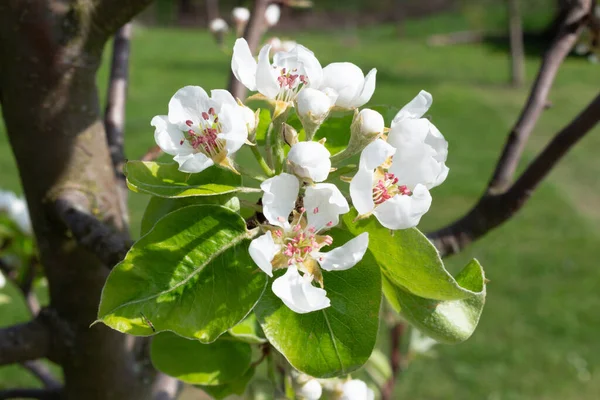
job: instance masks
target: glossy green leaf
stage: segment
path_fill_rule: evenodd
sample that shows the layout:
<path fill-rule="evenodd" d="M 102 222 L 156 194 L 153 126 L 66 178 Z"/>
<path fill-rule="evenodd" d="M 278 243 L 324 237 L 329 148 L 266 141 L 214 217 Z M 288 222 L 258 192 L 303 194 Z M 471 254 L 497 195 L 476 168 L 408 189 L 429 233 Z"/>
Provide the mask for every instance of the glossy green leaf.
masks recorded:
<path fill-rule="evenodd" d="M 123 261 L 114 268 L 108 278 L 102 294 L 98 317 L 100 321 L 119 331 L 135 335 L 150 335 L 157 331 L 171 330 L 184 337 L 199 339 L 203 342 L 212 342 L 220 335 L 241 321 L 252 309 L 264 291 L 267 283 L 267 275 L 259 273 L 248 252 L 250 237 L 243 220 L 239 215 L 224 207 L 211 205 L 195 205 L 182 208 L 168 214 L 157 222 L 149 233 L 136 242 Z"/>
<path fill-rule="evenodd" d="M 164 373 L 187 383 L 206 385 L 222 385 L 230 383 L 244 376 L 250 367 L 252 352 L 249 344 L 228 340 L 218 340 L 210 344 L 204 344 L 196 340 L 186 339 L 169 332 L 159 334 L 153 338 L 151 346 L 151 360 L 155 368 Z"/>
<path fill-rule="evenodd" d="M 348 230 L 357 235 L 363 232 L 369 232 L 369 248 L 388 280 L 396 286 L 401 287 L 418 296 L 430 299 L 445 300 L 455 300 L 469 298 L 479 293 L 460 285 L 445 268 L 439 254 L 431 242 L 416 228 L 395 231 L 392 233 L 387 229 L 381 226 L 377 220 L 373 217 L 353 222 L 357 215 L 354 209 L 349 213 L 343 216 L 343 220 Z"/>
<path fill-rule="evenodd" d="M 374 347 L 378 330 L 381 295 L 381 276 L 379 268 L 371 254 L 367 253 L 362 261 L 349 270 L 333 272 L 323 271 L 324 286 L 332 305 L 326 309 L 305 314 L 297 314 L 285 306 L 279 298 L 275 296 L 269 287 L 255 308 L 255 312 L 269 342 L 284 355 L 293 367 L 309 375 L 322 378 L 348 374 L 362 366 L 368 359 Z M 337 228 L 329 232 L 334 239 L 334 246 L 340 245 L 351 239 L 353 235 L 344 230 Z M 281 270 L 276 273 L 275 278 L 280 276 L 285 272 Z"/>
<path fill-rule="evenodd" d="M 199 173 L 190 174 L 179 171 L 177 163 L 166 163 L 135 161 L 128 161 L 125 167 L 128 187 L 135 192 L 146 193 L 161 197 L 214 196 L 237 192 L 250 192 L 257 191 L 257 189 L 242 187 L 242 178 L 231 171 L 216 167 L 209 168 Z"/>
<path fill-rule="evenodd" d="M 208 394 L 215 399 L 220 400 L 232 395 L 243 395 L 246 390 L 246 387 L 250 381 L 253 377 L 255 372 L 255 368 L 251 366 L 246 372 L 246 373 L 232 382 L 224 384 L 211 386 L 207 386 L 199 385 L 197 386 Z"/>
<path fill-rule="evenodd" d="M 168 213 L 189 205 L 222 205 L 234 211 L 239 211 L 239 199 L 233 194 L 226 194 L 218 196 L 199 196 L 175 198 L 168 198 L 152 196 L 149 201 L 144 212 L 141 223 L 140 234 L 142 236 L 149 232 L 157 221 Z"/>
<path fill-rule="evenodd" d="M 465 289 L 476 294 L 463 299 L 442 301 L 422 298 L 411 293 L 393 284 L 384 275 L 383 280 L 383 287 L 385 295 L 394 309 L 399 312 L 411 323 L 425 334 L 441 342 L 448 343 L 459 343 L 469 338 L 477 326 L 485 301 L 486 291 L 483 270 L 477 260 L 473 260 L 456 276 L 456 282 Z"/>
<path fill-rule="evenodd" d="M 255 314 L 253 312 L 241 322 L 229 330 L 229 334 L 239 340 L 247 342 L 247 343 L 256 344 L 266 343 L 267 341 L 263 331 L 258 322 Z"/>

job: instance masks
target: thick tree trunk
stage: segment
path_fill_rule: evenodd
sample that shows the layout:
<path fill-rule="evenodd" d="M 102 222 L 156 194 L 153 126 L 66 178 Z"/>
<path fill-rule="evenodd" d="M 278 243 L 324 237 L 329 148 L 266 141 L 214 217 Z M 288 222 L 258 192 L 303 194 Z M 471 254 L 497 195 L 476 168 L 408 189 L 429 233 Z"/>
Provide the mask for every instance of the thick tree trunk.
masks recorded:
<path fill-rule="evenodd" d="M 45 313 L 51 315 L 53 340 L 47 356 L 62 366 L 65 380 L 64 399 L 121 400 L 151 399 L 150 390 L 141 378 L 134 360 L 133 340 L 102 325 L 89 326 L 95 321 L 101 291 L 109 269 L 93 254 L 79 245 L 57 217 L 55 203 L 57 199 L 67 197 L 118 232 L 124 226 L 116 183 L 101 116 L 96 84 L 96 73 L 101 60 L 101 53 L 107 38 L 118 26 L 102 26 L 90 16 L 102 18 L 111 15 L 104 3 L 55 1 L 7 1 L 0 2 L 0 100 L 4 118 L 28 203 L 42 263 L 49 283 L 51 302 Z M 114 24 L 122 24 L 144 6 L 124 0 L 114 19 Z"/>

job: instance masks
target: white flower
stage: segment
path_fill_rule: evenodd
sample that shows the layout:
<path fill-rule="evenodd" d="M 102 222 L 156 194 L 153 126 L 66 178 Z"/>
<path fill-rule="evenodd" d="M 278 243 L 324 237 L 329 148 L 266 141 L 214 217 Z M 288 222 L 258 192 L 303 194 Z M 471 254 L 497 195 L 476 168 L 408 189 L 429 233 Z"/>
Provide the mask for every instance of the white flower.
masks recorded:
<path fill-rule="evenodd" d="M 309 400 L 317 400 L 321 398 L 322 394 L 322 388 L 320 383 L 315 379 L 310 379 L 305 383 L 296 391 L 296 395 L 302 399 Z"/>
<path fill-rule="evenodd" d="M 180 171 L 190 173 L 200 172 L 213 165 L 217 164 L 235 171 L 230 157 L 244 144 L 248 136 L 248 131 L 241 109 L 228 91 L 224 90 L 211 90 L 211 97 L 199 86 L 186 86 L 176 92 L 169 102 L 169 109 L 168 116 L 155 116 L 150 123 L 155 127 L 155 140 L 159 147 L 166 153 L 174 156 L 174 160 L 178 163 Z"/>
<path fill-rule="evenodd" d="M 257 62 L 253 57 L 245 39 L 241 38 L 235 42 L 232 60 L 232 70 L 236 78 L 251 91 L 258 91 L 268 99 L 288 105 L 294 101 L 299 91 L 304 87 L 319 87 L 322 77 L 322 67 L 312 52 L 303 46 L 297 45 L 288 52 L 276 52 L 272 65 L 269 60 L 271 45 L 267 44 L 260 51 Z"/>
<path fill-rule="evenodd" d="M 365 77 L 360 68 L 351 63 L 345 62 L 339 63 L 332 63 L 323 68 L 323 78 L 320 84 L 321 89 L 329 88 L 335 90 L 338 95 L 335 105 L 340 107 L 349 109 L 360 107 L 369 101 L 375 90 L 376 76 L 376 69 L 372 69 Z"/>
<path fill-rule="evenodd" d="M 0 190 L 0 212 L 5 212 L 10 219 L 15 223 L 22 232 L 29 235 L 32 234 L 32 229 L 31 222 L 26 202 L 21 198 L 15 195 L 13 192 Z"/>
<path fill-rule="evenodd" d="M 280 18 L 281 11 L 279 5 L 275 4 L 271 4 L 266 8 L 265 13 L 265 19 L 267 23 L 268 26 L 271 27 L 275 26 L 278 22 Z"/>
<path fill-rule="evenodd" d="M 338 400 L 374 400 L 374 391 L 367 387 L 366 382 L 356 379 L 345 382 L 342 386 L 342 393 Z"/>
<path fill-rule="evenodd" d="M 232 15 L 233 19 L 237 22 L 238 21 L 246 22 L 248 21 L 250 17 L 250 10 L 244 7 L 235 7 L 232 11 Z"/>
<path fill-rule="evenodd" d="M 377 139 L 366 147 L 361 154 L 358 171 L 350 183 L 350 194 L 355 207 L 360 216 L 374 214 L 381 224 L 385 227 L 393 230 L 404 229 L 416 226 L 424 214 L 428 211 L 431 204 L 431 197 L 426 187 L 419 183 L 411 190 L 392 173 L 387 172 L 391 157 L 396 153 L 396 149 L 381 139 Z"/>
<path fill-rule="evenodd" d="M 313 88 L 304 88 L 298 95 L 295 103 L 298 116 L 307 134 L 307 140 L 311 140 L 315 132 L 327 117 L 337 98 L 336 94 L 327 93 Z"/>
<path fill-rule="evenodd" d="M 209 22 L 209 29 L 212 33 L 216 33 L 227 32 L 228 28 L 228 23 L 227 25 L 226 21 L 221 18 L 216 18 Z"/>
<path fill-rule="evenodd" d="M 430 189 L 443 183 L 448 174 L 449 170 L 445 163 L 448 153 L 448 143 L 436 127 L 427 118 L 421 118 L 432 104 L 432 97 L 427 91 L 421 91 L 416 97 L 398 112 L 391 125 L 391 129 L 388 135 L 388 143 L 396 149 L 389 172 L 393 174 L 405 185 L 410 189 L 416 188 L 419 183 Z"/>
<path fill-rule="evenodd" d="M 298 179 L 294 175 L 284 173 L 264 181 L 260 188 L 264 191 L 263 202 L 263 213 L 270 224 L 262 226 L 265 233 L 251 242 L 249 249 L 250 255 L 260 269 L 272 277 L 273 270 L 287 268 L 286 273 L 273 282 L 272 291 L 294 312 L 305 313 L 322 309 L 330 305 L 324 289 L 321 269 L 328 271 L 339 271 L 349 269 L 358 263 L 363 257 L 368 245 L 368 234 L 364 233 L 354 238 L 343 245 L 329 252 L 322 252 L 323 247 L 332 245 L 333 237 L 321 234 L 323 231 L 339 223 L 339 215 L 349 212 L 348 202 L 334 184 L 317 184 L 307 188 L 304 198 L 305 208 L 299 213 L 295 211 L 296 201 L 300 188 Z M 313 286 L 313 281 L 319 282 L 321 288 Z M 292 222 L 288 222 L 292 213 Z"/>
<path fill-rule="evenodd" d="M 383 117 L 379 112 L 369 109 L 362 109 L 357 115 L 354 121 L 357 134 L 363 137 L 375 137 L 379 135 L 383 134 L 384 129 L 385 125 Z"/>
<path fill-rule="evenodd" d="M 330 153 L 322 143 L 310 141 L 308 142 L 300 142 L 292 146 L 288 154 L 288 163 L 292 172 L 297 176 L 307 182 L 323 182 L 327 177 L 331 168 Z"/>

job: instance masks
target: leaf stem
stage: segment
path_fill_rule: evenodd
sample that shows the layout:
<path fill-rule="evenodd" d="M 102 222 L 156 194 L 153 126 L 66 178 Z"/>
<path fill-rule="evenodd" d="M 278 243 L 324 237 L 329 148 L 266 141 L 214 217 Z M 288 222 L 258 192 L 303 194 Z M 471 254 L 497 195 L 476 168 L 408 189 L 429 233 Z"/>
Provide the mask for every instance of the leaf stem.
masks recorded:
<path fill-rule="evenodd" d="M 284 147 L 285 142 L 283 136 L 283 127 L 284 123 L 287 119 L 289 112 L 287 108 L 286 111 L 284 111 L 275 118 L 272 122 L 272 128 L 269 132 L 270 142 L 272 146 L 271 150 L 274 164 L 274 168 L 275 174 L 280 174 L 283 170 L 285 156 Z"/>
<path fill-rule="evenodd" d="M 262 169 L 265 174 L 269 177 L 275 176 L 274 175 L 274 173 L 265 160 L 260 152 L 260 151 L 257 146 L 250 146 L 252 152 L 256 160 Z"/>

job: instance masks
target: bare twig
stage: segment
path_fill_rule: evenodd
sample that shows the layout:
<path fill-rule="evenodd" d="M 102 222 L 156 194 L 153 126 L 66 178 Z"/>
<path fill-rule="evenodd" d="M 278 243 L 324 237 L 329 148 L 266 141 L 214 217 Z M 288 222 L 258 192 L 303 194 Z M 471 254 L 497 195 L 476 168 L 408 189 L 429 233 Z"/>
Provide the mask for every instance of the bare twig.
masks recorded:
<path fill-rule="evenodd" d="M 248 43 L 250 50 L 254 54 L 258 47 L 261 39 L 267 28 L 267 24 L 265 18 L 265 10 L 272 0 L 255 0 L 250 19 L 245 29 L 244 37 Z M 230 73 L 228 89 L 235 98 L 244 99 L 246 94 L 246 89 L 244 85 L 236 79 L 232 72 Z"/>
<path fill-rule="evenodd" d="M 127 205 L 127 196 L 128 192 L 123 171 L 123 165 L 125 161 L 124 144 L 124 132 L 126 101 L 127 93 L 129 60 L 130 48 L 130 39 L 132 31 L 132 23 L 128 22 L 116 32 L 114 39 L 110 78 L 104 122 L 109 149 L 115 174 L 118 180 L 120 200 L 120 206 L 123 220 L 128 222 Z"/>
<path fill-rule="evenodd" d="M 519 6 L 519 0 L 507 0 L 509 20 L 509 34 L 510 44 L 511 66 L 511 82 L 513 86 L 519 87 L 523 85 L 525 80 L 525 62 L 523 36 L 522 24 Z"/>
<path fill-rule="evenodd" d="M 23 362 L 47 357 L 49 352 L 51 342 L 47 326 L 38 319 L 29 322 L 0 329 L 0 365 L 4 365 Z"/>
<path fill-rule="evenodd" d="M 161 148 L 157 145 L 155 145 L 148 149 L 146 153 L 141 159 L 143 161 L 153 161 L 157 159 L 162 153 L 162 152 Z"/>
<path fill-rule="evenodd" d="M 559 67 L 573 47 L 591 9 L 591 0 L 576 0 L 572 5 L 564 20 L 558 33 L 543 57 L 543 61 L 526 103 L 515 125 L 509 135 L 503 151 L 488 186 L 487 193 L 501 193 L 510 185 L 527 140 L 546 104 L 548 95 Z"/>
<path fill-rule="evenodd" d="M 403 322 L 396 322 L 392 328 L 390 328 L 390 359 L 392 375 L 385 384 L 385 385 L 382 389 L 382 400 L 391 400 L 393 399 L 395 384 L 401 372 L 402 356 L 401 345 L 405 327 Z"/>
<path fill-rule="evenodd" d="M 464 217 L 440 230 L 428 235 L 443 256 L 456 253 L 469 244 L 512 217 L 525 203 L 539 184 L 570 149 L 575 144 L 597 124 L 600 119 L 600 94 L 573 121 L 559 132 L 529 166 L 521 176 L 508 191 L 500 194 L 485 194 L 474 207 Z"/>
<path fill-rule="evenodd" d="M 18 388 L 12 389 L 0 390 L 0 400 L 17 399 L 27 399 L 50 400 L 60 400 L 61 396 L 61 389 L 37 389 Z"/>
<path fill-rule="evenodd" d="M 57 389 L 61 387 L 60 383 L 54 376 L 50 370 L 42 361 L 38 360 L 33 360 L 22 363 L 22 366 L 30 372 L 40 380 L 46 389 Z"/>
<path fill-rule="evenodd" d="M 81 245 L 90 251 L 109 268 L 114 267 L 118 262 L 122 261 L 132 244 L 130 239 L 123 234 L 116 232 L 97 218 L 90 212 L 85 195 L 75 192 L 70 192 L 64 194 L 55 201 L 55 210 L 58 217 L 66 226 Z"/>

